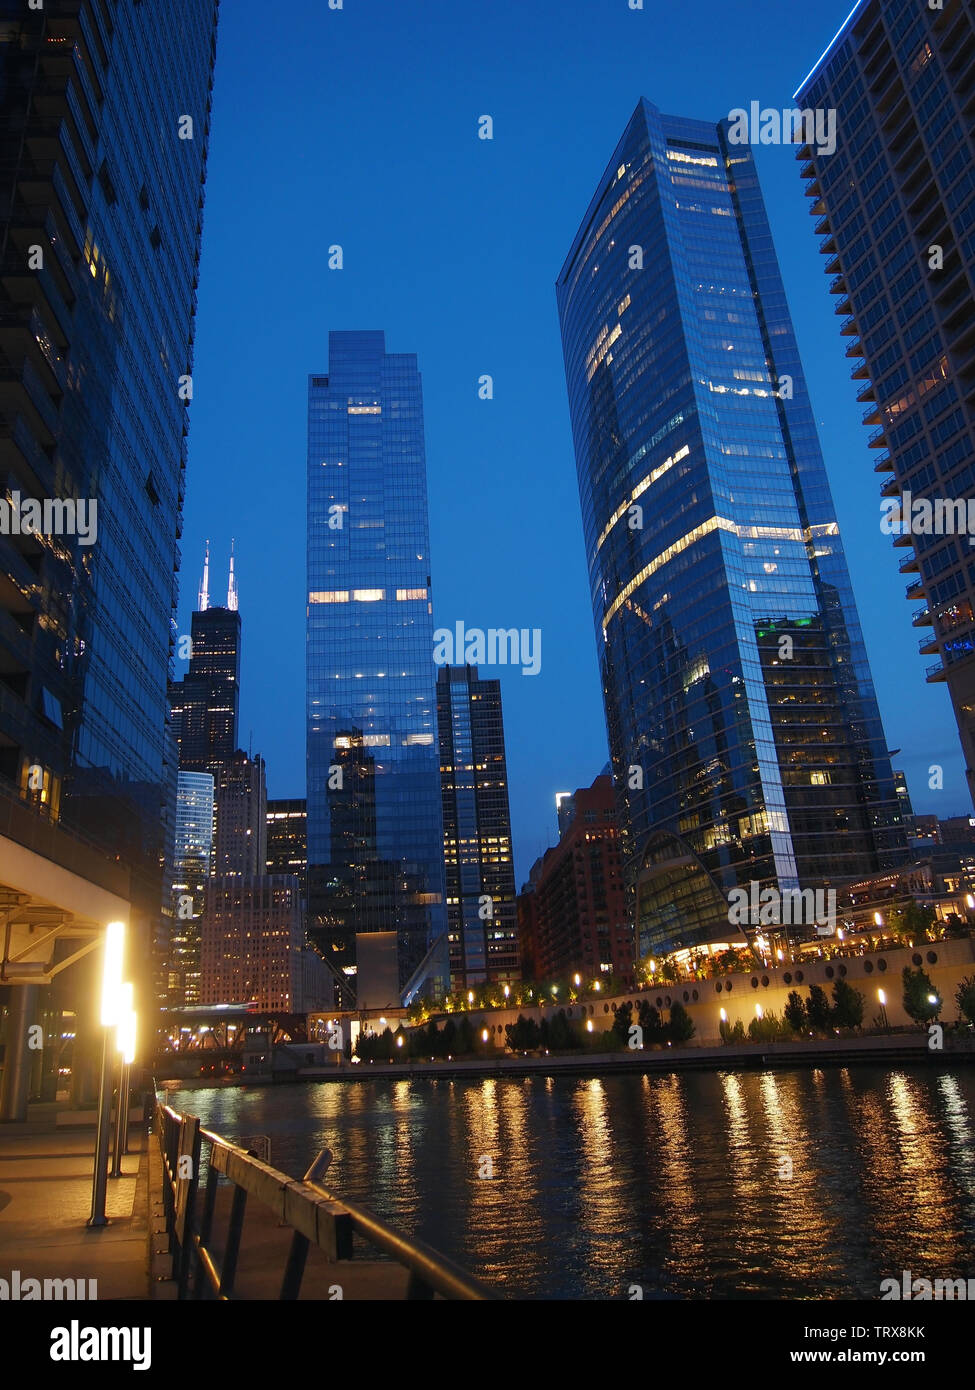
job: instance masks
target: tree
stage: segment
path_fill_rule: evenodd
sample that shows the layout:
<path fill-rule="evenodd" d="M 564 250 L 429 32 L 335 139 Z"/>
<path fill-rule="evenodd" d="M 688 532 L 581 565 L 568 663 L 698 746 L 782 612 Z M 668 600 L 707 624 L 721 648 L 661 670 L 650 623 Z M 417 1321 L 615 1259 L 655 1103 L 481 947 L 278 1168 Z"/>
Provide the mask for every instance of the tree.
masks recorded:
<path fill-rule="evenodd" d="M 783 1034 L 784 1025 L 772 1011 L 768 1011 L 761 1017 L 755 1017 L 749 1022 L 748 1035 L 751 1040 L 761 1042 L 773 1042 Z"/>
<path fill-rule="evenodd" d="M 905 967 L 902 973 L 903 989 L 903 1007 L 908 1016 L 923 1025 L 940 1015 L 942 1004 L 927 973 L 922 969 L 913 970 L 909 967 Z"/>
<path fill-rule="evenodd" d="M 834 1004 L 831 1018 L 835 1026 L 842 1028 L 858 1028 L 862 1025 L 865 1001 L 863 994 L 851 986 L 845 979 L 840 978 L 835 981 L 832 993 Z"/>
<path fill-rule="evenodd" d="M 975 1023 L 975 976 L 962 978 L 955 992 L 955 1001 L 960 1015 L 967 1019 L 969 1023 Z"/>
<path fill-rule="evenodd" d="M 824 1032 L 828 1030 L 830 1021 L 830 1005 L 824 990 L 818 985 L 813 984 L 810 988 L 806 1009 L 809 1023 L 814 1030 Z"/>
<path fill-rule="evenodd" d="M 459 1055 L 472 1054 L 475 1050 L 475 1034 L 473 1025 L 469 1016 L 465 1014 L 461 1018 L 458 1025 L 456 1048 Z"/>
<path fill-rule="evenodd" d="M 789 992 L 787 1003 L 784 1010 L 784 1016 L 785 1020 L 795 1033 L 800 1033 L 805 1030 L 807 1023 L 807 1015 L 806 1006 L 799 992 L 795 990 Z"/>
<path fill-rule="evenodd" d="M 890 925 L 897 936 L 912 940 L 924 939 L 937 918 L 934 909 L 921 906 L 913 898 L 890 914 Z"/>
<path fill-rule="evenodd" d="M 612 1027 L 612 1031 L 620 1042 L 624 1044 L 628 1042 L 632 1018 L 633 1006 L 631 1001 L 627 1000 L 618 1005 Z"/>
<path fill-rule="evenodd" d="M 560 1009 L 552 1019 L 550 1029 L 551 1045 L 554 1050 L 571 1050 L 580 1046 L 580 1042 L 574 1030 L 568 1020 L 564 1009 Z"/>
<path fill-rule="evenodd" d="M 658 1010 L 647 1000 L 640 1000 L 638 1015 L 639 1026 L 643 1029 L 645 1043 L 662 1042 L 666 1037 L 666 1030 Z"/>
<path fill-rule="evenodd" d="M 671 1041 L 677 1043 L 689 1041 L 695 1034 L 695 1025 L 687 1011 L 680 1002 L 676 1001 L 671 1006 L 669 1023 L 667 1027 L 667 1032 Z"/>

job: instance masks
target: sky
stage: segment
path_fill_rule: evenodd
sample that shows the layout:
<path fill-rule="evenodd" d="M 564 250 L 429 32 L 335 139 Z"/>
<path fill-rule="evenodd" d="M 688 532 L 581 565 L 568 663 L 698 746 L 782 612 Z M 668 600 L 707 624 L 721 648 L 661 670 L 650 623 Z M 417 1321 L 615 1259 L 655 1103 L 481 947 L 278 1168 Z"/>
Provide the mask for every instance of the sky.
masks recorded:
<path fill-rule="evenodd" d="M 784 107 L 846 18 L 851 0 L 784 8 L 781 0 L 629 6 L 629 0 L 346 0 L 289 1 L 270 21 L 267 0 L 225 0 L 221 6 L 203 238 L 179 612 L 181 634 L 197 601 L 205 539 L 211 544 L 211 600 L 221 603 L 233 537 L 242 617 L 241 743 L 266 757 L 269 797 L 304 796 L 305 497 L 307 376 L 326 372 L 329 330 L 382 328 L 389 352 L 416 352 L 423 381 L 435 625 L 536 628 L 542 632 L 541 672 L 484 668 L 501 679 L 517 882 L 557 836 L 554 794 L 588 784 L 609 758 L 554 290 L 561 264 L 614 148 L 641 95 L 667 113 L 717 121 L 735 107 Z M 891 538 L 880 533 L 879 484 L 826 277 L 793 148 L 758 145 L 755 154 L 833 493 L 889 746 L 906 772 L 915 809 L 945 816 L 970 812 L 960 746 L 945 685 L 926 685 L 922 657 Z M 944 790 L 928 790 L 931 765 L 943 766 Z M 478 399 L 478 378 L 492 375 L 494 399 Z M 329 270 L 329 246 L 343 247 L 343 269 Z M 482 115 L 492 116 L 494 139 L 477 138 Z"/>

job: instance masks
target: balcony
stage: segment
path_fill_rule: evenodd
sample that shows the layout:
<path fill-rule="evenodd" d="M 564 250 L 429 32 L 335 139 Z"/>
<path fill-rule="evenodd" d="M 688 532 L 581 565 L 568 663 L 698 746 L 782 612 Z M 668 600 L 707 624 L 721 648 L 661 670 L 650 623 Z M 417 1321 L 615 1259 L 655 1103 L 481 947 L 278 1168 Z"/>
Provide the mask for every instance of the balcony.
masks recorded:
<path fill-rule="evenodd" d="M 912 616 L 912 626 L 918 627 L 929 625 L 933 625 L 933 618 L 929 607 L 925 606 L 915 612 Z"/>
<path fill-rule="evenodd" d="M 874 472 L 878 473 L 885 472 L 893 472 L 894 468 L 893 464 L 888 453 L 878 459 L 874 466 Z"/>
<path fill-rule="evenodd" d="M 864 413 L 862 417 L 862 424 L 865 426 L 871 426 L 880 424 L 881 420 L 881 411 L 878 403 L 873 403 Z"/>
<path fill-rule="evenodd" d="M 887 498 L 900 496 L 901 490 L 901 486 L 899 480 L 895 477 L 891 477 L 884 480 L 881 485 L 880 492 L 880 497 Z"/>
<path fill-rule="evenodd" d="M 847 348 L 845 355 L 849 358 L 854 358 L 856 357 L 863 358 L 864 354 L 860 341 L 858 339 Z M 863 371 L 866 372 L 866 367 Z"/>
<path fill-rule="evenodd" d="M 918 643 L 918 650 L 921 655 L 935 654 L 938 650 L 938 638 L 933 632 L 921 638 Z"/>
<path fill-rule="evenodd" d="M 939 661 L 925 668 L 925 678 L 928 683 L 940 682 L 945 680 L 947 673 L 941 661 Z"/>
<path fill-rule="evenodd" d="M 868 439 L 868 448 L 887 448 L 887 441 L 884 428 L 882 427 L 872 433 Z"/>
<path fill-rule="evenodd" d="M 833 294 L 837 294 L 841 293 L 847 296 L 848 290 L 845 279 L 842 274 L 838 274 L 832 280 L 829 285 L 829 293 Z"/>
<path fill-rule="evenodd" d="M 902 560 L 899 566 L 899 573 L 904 574 L 915 572 L 919 572 L 919 563 L 917 558 L 912 549 L 911 553 Z M 898 537 L 895 541 L 895 545 L 899 539 L 902 544 L 911 542 L 911 537 L 908 535 L 904 537 Z"/>
<path fill-rule="evenodd" d="M 919 579 L 906 586 L 906 597 L 911 603 L 925 597 L 922 583 Z M 929 611 L 924 608 L 923 612 Z"/>
<path fill-rule="evenodd" d="M 830 233 L 824 237 L 820 243 L 820 254 L 836 253 L 837 249 L 833 235 Z M 827 273 L 831 270 L 827 265 Z"/>
<path fill-rule="evenodd" d="M 841 336 L 858 336 L 858 331 L 856 321 L 854 316 L 850 315 L 841 323 L 840 328 Z"/>
<path fill-rule="evenodd" d="M 865 387 L 860 389 L 857 394 L 856 398 L 859 403 L 863 403 L 867 401 L 876 399 L 872 382 Z"/>

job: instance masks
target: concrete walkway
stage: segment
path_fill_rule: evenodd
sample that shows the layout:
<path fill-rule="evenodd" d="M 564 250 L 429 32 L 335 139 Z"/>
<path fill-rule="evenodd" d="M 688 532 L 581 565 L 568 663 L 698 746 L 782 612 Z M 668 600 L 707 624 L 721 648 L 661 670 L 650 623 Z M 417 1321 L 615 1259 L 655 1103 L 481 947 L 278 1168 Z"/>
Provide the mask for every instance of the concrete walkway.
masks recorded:
<path fill-rule="evenodd" d="M 123 1157 L 121 1178 L 109 1179 L 106 1209 L 110 1225 L 90 1231 L 85 1224 L 90 1214 L 96 1128 L 75 1124 L 58 1126 L 56 1119 L 59 1109 L 66 1120 L 78 1118 L 55 1104 L 31 1105 L 27 1124 L 0 1124 L 0 1278 L 11 1288 L 13 1271 L 19 1271 L 21 1286 L 26 1278 L 97 1281 L 97 1299 L 147 1299 L 149 1292 L 148 1170 L 145 1137 L 142 1126 L 131 1125 L 129 1135 L 130 1153 Z"/>

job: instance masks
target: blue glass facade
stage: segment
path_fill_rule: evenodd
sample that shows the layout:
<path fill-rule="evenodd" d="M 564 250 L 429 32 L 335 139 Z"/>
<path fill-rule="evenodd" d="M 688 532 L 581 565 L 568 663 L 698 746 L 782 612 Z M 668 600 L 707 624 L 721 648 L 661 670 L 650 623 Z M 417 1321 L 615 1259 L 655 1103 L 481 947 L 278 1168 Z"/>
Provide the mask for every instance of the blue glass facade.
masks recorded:
<path fill-rule="evenodd" d="M 665 116 L 643 99 L 611 159 L 558 280 L 557 290 L 599 658 L 624 842 L 624 866 L 644 953 L 729 940 L 727 892 L 754 879 L 781 890 L 848 883 L 901 861 L 904 844 L 891 769 L 797 349 L 750 149 L 728 143 L 723 127 Z"/>
<path fill-rule="evenodd" d="M 445 985 L 446 959 L 443 846 L 421 380 L 414 354 L 386 354 L 383 332 L 331 332 L 328 376 L 310 377 L 308 426 L 307 789 L 310 925 L 336 970 L 354 974 L 356 932 L 397 931 L 400 979 L 405 986 L 437 938 L 443 941 L 436 988 Z"/>
<path fill-rule="evenodd" d="M 831 155 L 809 145 L 797 150 L 830 282 L 864 412 L 881 499 L 903 499 L 892 515 L 904 523 L 913 498 L 929 505 L 975 498 L 975 106 L 969 69 L 975 48 L 975 18 L 969 5 L 935 9 L 904 0 L 862 0 L 797 94 L 800 104 L 836 110 L 837 145 Z M 895 539 L 908 600 L 922 604 L 913 614 L 920 655 L 938 657 L 925 668 L 927 682 L 946 684 L 958 726 L 970 792 L 975 800 L 975 563 L 968 534 L 906 528 Z"/>
<path fill-rule="evenodd" d="M 182 0 L 177 7 L 80 1 L 35 9 L 5 2 L 0 42 L 0 234 L 2 238 L 3 363 L 0 372 L 0 499 L 31 498 L 97 505 L 97 530 L 89 543 L 70 533 L 0 534 L 0 784 L 131 869 L 133 903 L 158 919 L 163 889 L 161 862 L 171 851 L 176 788 L 175 750 L 168 724 L 167 677 L 172 675 L 173 628 L 188 431 L 185 379 L 191 363 L 218 0 Z"/>

